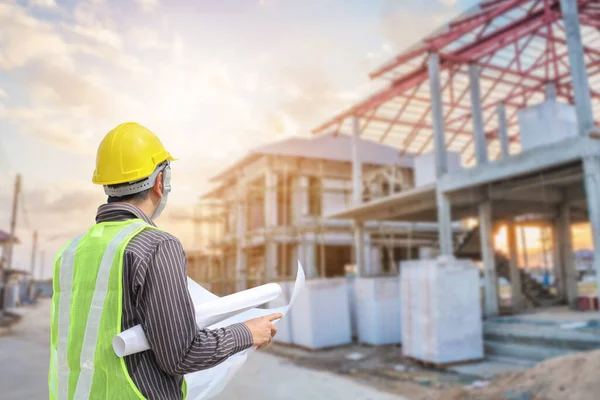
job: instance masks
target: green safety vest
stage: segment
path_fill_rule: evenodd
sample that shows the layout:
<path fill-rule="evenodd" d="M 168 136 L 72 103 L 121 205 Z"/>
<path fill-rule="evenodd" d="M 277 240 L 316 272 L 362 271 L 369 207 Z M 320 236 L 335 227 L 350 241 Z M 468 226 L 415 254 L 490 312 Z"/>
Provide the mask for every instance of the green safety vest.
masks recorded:
<path fill-rule="evenodd" d="M 73 240 L 62 249 L 56 258 L 54 266 L 52 307 L 51 312 L 51 350 L 49 374 L 49 400 L 82 400 L 145 399 L 130 377 L 123 358 L 117 357 L 112 346 L 113 337 L 121 332 L 123 280 L 123 258 L 125 249 L 130 240 L 144 229 L 156 229 L 138 218 L 120 222 L 107 222 L 96 224 L 84 235 Z M 182 388 L 185 397 L 186 384 Z"/>

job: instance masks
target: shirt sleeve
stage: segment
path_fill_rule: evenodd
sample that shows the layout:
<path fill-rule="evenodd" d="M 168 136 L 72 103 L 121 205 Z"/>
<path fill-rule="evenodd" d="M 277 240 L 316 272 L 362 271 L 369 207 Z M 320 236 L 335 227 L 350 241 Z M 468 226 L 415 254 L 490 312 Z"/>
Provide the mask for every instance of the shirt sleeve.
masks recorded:
<path fill-rule="evenodd" d="M 159 243 L 155 251 L 149 255 L 148 266 L 144 284 L 139 293 L 138 314 L 149 344 L 159 366 L 165 372 L 172 375 L 182 375 L 212 367 L 224 361 L 232 355 L 253 346 L 252 334 L 246 325 L 241 323 L 214 330 L 199 329 L 196 324 L 194 308 L 187 287 L 186 257 L 181 243 L 174 238 Z"/>

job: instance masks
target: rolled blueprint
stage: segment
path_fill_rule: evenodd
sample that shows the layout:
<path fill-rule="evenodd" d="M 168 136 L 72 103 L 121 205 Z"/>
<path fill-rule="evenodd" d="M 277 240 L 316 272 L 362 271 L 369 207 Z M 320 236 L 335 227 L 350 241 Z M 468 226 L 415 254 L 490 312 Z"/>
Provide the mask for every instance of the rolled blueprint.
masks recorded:
<path fill-rule="evenodd" d="M 281 294 L 281 288 L 278 284 L 272 283 L 249 289 L 223 297 L 219 297 L 209 292 L 188 277 L 188 288 L 195 308 L 196 322 L 199 328 L 203 329 L 241 313 L 273 300 Z M 118 357 L 122 357 L 148 350 L 150 347 L 141 325 L 137 325 L 113 337 L 113 348 Z"/>
<path fill-rule="evenodd" d="M 259 306 L 275 299 L 281 294 L 282 290 L 278 284 L 274 283 L 264 285 L 236 293 L 202 304 L 195 304 L 196 318 L 197 325 L 201 328 L 207 327 L 217 323 L 235 315 Z"/>
<path fill-rule="evenodd" d="M 219 315 L 218 322 L 205 327 L 215 329 L 275 313 L 281 313 L 285 316 L 294 303 L 304 287 L 305 278 L 302 266 L 299 261 L 297 274 L 290 301 L 287 306 L 270 309 L 247 308 L 257 303 L 262 304 L 277 297 L 281 291 L 279 285 L 270 284 L 257 288 L 252 289 L 221 298 L 213 294 L 188 278 L 188 289 L 196 309 L 210 308 L 208 304 L 216 305 L 211 311 Z M 225 361 L 211 368 L 185 375 L 187 386 L 187 400 L 202 400 L 209 399 L 219 394 L 247 359 L 248 355 L 255 351 L 256 347 L 252 347 L 230 357 Z M 144 351 L 149 349 L 146 338 L 140 325 L 114 336 L 113 347 L 118 356 Z M 216 303 L 226 298 L 230 298 L 226 302 Z M 233 307 L 238 307 L 238 311 L 232 311 Z M 273 297 L 269 300 L 262 301 L 268 297 Z M 275 320 L 275 325 L 281 320 Z"/>
<path fill-rule="evenodd" d="M 253 347 L 233 355 L 224 362 L 212 368 L 186 375 L 185 377 L 187 384 L 187 399 L 192 400 L 202 400 L 209 399 L 219 394 L 239 369 L 244 363 L 249 355 L 257 349 Z M 272 309 L 262 309 L 254 308 L 244 312 L 240 313 L 208 327 L 213 329 L 225 326 L 274 313 L 282 313 L 284 317 L 291 308 L 304 287 L 305 279 L 304 273 L 301 265 L 298 261 L 298 269 L 296 279 L 290 300 L 287 306 L 280 307 Z M 277 320 L 273 322 L 276 324 L 282 320 Z"/>

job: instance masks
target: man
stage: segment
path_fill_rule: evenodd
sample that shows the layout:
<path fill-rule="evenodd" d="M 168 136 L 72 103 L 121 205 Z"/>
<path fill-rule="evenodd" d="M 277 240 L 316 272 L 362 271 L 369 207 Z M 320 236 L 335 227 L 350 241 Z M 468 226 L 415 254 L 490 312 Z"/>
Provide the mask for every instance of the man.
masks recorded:
<path fill-rule="evenodd" d="M 186 390 L 183 375 L 215 366 L 234 354 L 254 345 L 263 348 L 269 344 L 276 331 L 272 321 L 283 316 L 276 314 L 215 330 L 199 329 L 196 325 L 194 308 L 187 290 L 186 258 L 180 240 L 157 228 L 152 222 L 164 209 L 170 189 L 170 164 L 174 159 L 152 132 L 136 123 L 124 123 L 109 132 L 99 146 L 93 182 L 104 186 L 109 202 L 99 207 L 95 225 L 85 234 L 66 245 L 55 259 L 51 327 L 51 356 L 49 378 L 50 399 L 150 399 L 171 400 L 184 398 Z M 112 340 L 114 335 L 141 323 L 151 349 L 120 359 L 113 353 Z"/>

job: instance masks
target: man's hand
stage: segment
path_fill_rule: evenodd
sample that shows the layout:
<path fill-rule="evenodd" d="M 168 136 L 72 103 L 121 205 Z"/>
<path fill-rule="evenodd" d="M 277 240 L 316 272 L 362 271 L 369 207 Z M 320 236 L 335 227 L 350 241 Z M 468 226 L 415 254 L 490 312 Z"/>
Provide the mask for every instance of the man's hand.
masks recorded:
<path fill-rule="evenodd" d="M 284 316 L 280 313 L 277 313 L 247 321 L 245 323 L 251 332 L 253 337 L 253 344 L 258 347 L 259 350 L 268 346 L 276 333 L 277 329 L 272 322 L 277 319 L 280 319 Z"/>

